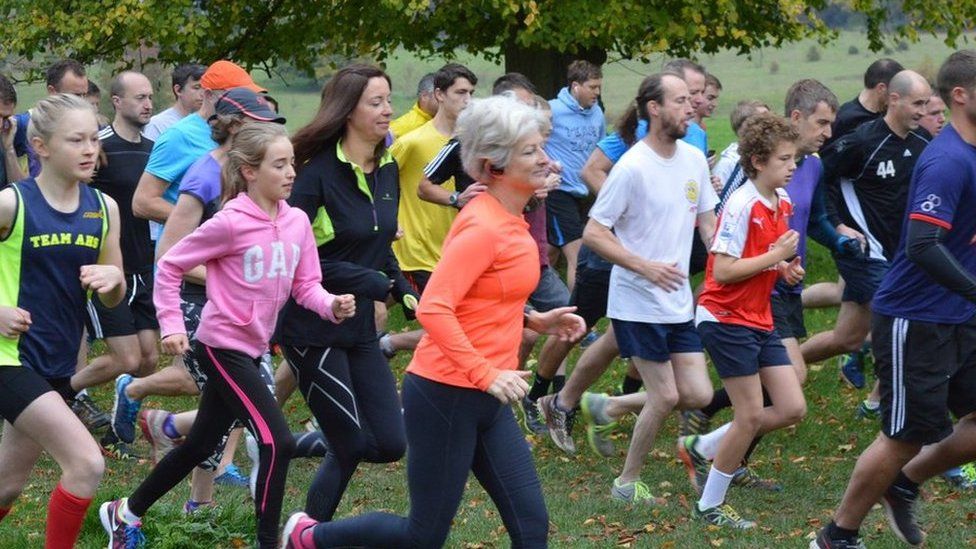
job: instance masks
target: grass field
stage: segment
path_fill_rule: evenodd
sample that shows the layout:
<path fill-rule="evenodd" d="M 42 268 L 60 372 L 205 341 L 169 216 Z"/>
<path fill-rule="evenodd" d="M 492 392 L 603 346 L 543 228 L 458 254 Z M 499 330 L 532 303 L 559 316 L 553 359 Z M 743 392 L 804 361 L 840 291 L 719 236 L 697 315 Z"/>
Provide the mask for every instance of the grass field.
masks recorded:
<path fill-rule="evenodd" d="M 809 416 L 797 427 L 768 435 L 753 458 L 757 472 L 780 480 L 787 489 L 780 493 L 761 493 L 732 489 L 728 499 L 746 516 L 758 520 L 760 527 L 751 532 L 733 533 L 690 522 L 690 506 L 696 501 L 683 469 L 673 454 L 677 420 L 669 418 L 642 475 L 654 492 L 668 501 L 663 507 L 636 510 L 615 504 L 609 497 L 610 484 L 622 465 L 630 423 L 616 436 L 617 455 L 609 459 L 598 458 L 586 448 L 583 435 L 577 431 L 578 455 L 566 456 L 547 441 L 530 437 L 551 517 L 551 544 L 555 547 L 805 547 L 812 533 L 828 520 L 845 487 L 856 457 L 875 435 L 878 425 L 853 418 L 854 407 L 863 395 L 845 387 L 838 379 L 835 361 L 812 365 L 807 390 Z M 702 61 L 723 80 L 725 89 L 717 115 L 708 126 L 712 148 L 720 150 L 731 140 L 727 116 L 736 101 L 746 98 L 763 99 L 779 112 L 787 85 L 800 78 L 815 77 L 825 82 L 844 101 L 857 94 L 863 69 L 874 59 L 859 36 L 848 33 L 821 53 L 820 62 L 805 61 L 810 43 L 758 53 L 751 60 L 730 54 L 703 57 Z M 185 518 L 180 509 L 190 490 L 183 483 L 156 504 L 145 519 L 144 530 L 153 548 L 247 547 L 253 544 L 254 530 L 250 502 L 242 489 L 217 488 L 218 510 Z M 921 518 L 929 532 L 930 547 L 976 546 L 976 518 L 972 493 L 956 494 L 939 479 L 928 484 Z M 0 549 L 42 547 L 47 497 L 59 474 L 57 466 L 47 457 L 39 463 L 13 513 L 0 523 Z M 408 507 L 403 463 L 362 466 L 352 481 L 338 513 L 341 517 L 381 508 L 404 513 Z M 509 546 L 507 537 L 491 501 L 472 478 L 447 546 L 476 548 Z M 106 545 L 96 512 L 99 502 L 128 494 L 149 471 L 150 463 L 108 461 L 106 474 L 87 519 L 79 546 L 87 549 Z M 644 75 L 658 66 L 618 61 L 607 66 L 603 97 L 611 121 L 618 115 Z M 422 61 L 400 53 L 388 62 L 396 91 L 396 112 L 404 112 L 411 104 L 410 91 L 420 75 L 439 66 L 442 60 Z M 273 80 L 269 84 L 293 130 L 307 121 L 317 108 L 318 90 L 289 88 Z M 931 39 L 892 54 L 907 67 L 932 71 L 950 51 L 943 44 Z M 286 512 L 300 509 L 317 461 L 297 460 L 292 463 L 284 507 Z M 861 531 L 869 547 L 899 547 L 879 512 L 872 512 Z M 808 266 L 808 282 L 835 279 L 833 266 L 824 250 L 814 244 Z M 503 70 L 498 66 L 460 56 L 481 77 L 480 96 Z M 811 333 L 832 327 L 835 310 L 807 311 L 807 327 Z M 144 407 L 186 410 L 195 406 L 192 398 L 150 398 Z M 285 408 L 296 430 L 309 413 L 300 398 L 294 397 Z M 625 366 L 619 359 L 594 389 L 608 391 L 620 380 Z M 28 105 L 42 93 L 39 87 L 21 89 L 21 106 Z M 99 387 L 93 394 L 104 407 L 111 407 L 111 390 Z M 402 353 L 393 360 L 392 367 L 400 374 L 410 357 Z M 390 315 L 393 330 L 407 326 L 397 310 Z M 248 462 L 241 450 L 237 459 L 245 470 Z M 849 46 L 859 47 L 862 54 L 848 55 Z M 148 447 L 141 440 L 136 448 L 147 453 Z M 769 69 L 774 62 L 779 66 L 775 75 Z"/>

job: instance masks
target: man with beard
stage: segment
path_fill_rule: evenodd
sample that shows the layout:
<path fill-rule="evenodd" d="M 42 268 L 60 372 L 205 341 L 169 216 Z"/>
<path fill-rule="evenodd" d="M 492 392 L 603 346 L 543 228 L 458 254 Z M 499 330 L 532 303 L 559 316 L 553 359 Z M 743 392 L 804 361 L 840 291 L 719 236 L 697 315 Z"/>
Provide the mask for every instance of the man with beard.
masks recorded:
<path fill-rule="evenodd" d="M 693 323 L 693 299 L 688 277 L 690 252 L 696 221 L 703 241 L 711 241 L 715 223 L 713 209 L 718 200 L 711 185 L 708 166 L 703 154 L 682 140 L 693 112 L 689 87 L 678 73 L 665 72 L 647 77 L 639 88 L 636 100 L 638 118 L 648 120 L 648 134 L 625 153 L 611 171 L 589 215 L 583 238 L 584 244 L 614 264 L 611 274 L 607 315 L 612 321 L 622 357 L 632 359 L 647 389 L 644 406 L 637 419 L 623 471 L 612 483 L 612 498 L 644 506 L 656 502 L 639 473 L 663 420 L 677 406 L 696 409 L 710 400 L 712 391 L 701 343 Z M 558 399 L 551 399 L 550 406 L 559 407 Z"/>
<path fill-rule="evenodd" d="M 108 308 L 95 296 L 89 302 L 88 332 L 92 338 L 105 340 L 108 352 L 92 361 L 71 378 L 72 387 L 77 390 L 101 384 L 123 373 L 144 376 L 154 372 L 158 357 L 156 343 L 159 337 L 155 311 L 152 300 L 153 288 L 153 246 L 149 236 L 148 221 L 134 216 L 132 210 L 132 197 L 154 143 L 140 134 L 153 113 L 153 90 L 149 79 L 141 73 L 126 71 L 117 75 L 111 83 L 110 92 L 115 114 L 113 121 L 99 132 L 103 156 L 91 186 L 114 198 L 119 205 L 121 225 L 121 244 L 124 274 L 128 284 L 126 297 L 115 308 Z M 101 443 L 108 451 L 125 450 L 114 446 L 120 444 L 109 430 Z"/>

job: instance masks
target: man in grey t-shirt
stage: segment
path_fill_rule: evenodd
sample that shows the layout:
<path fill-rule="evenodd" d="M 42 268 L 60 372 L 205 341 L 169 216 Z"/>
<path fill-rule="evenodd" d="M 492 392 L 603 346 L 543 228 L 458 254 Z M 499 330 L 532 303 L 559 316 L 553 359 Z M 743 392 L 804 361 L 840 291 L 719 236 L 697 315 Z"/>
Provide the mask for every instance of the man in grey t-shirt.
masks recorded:
<path fill-rule="evenodd" d="M 176 99 L 175 103 L 167 109 L 153 116 L 142 132 L 145 137 L 155 141 L 161 133 L 190 113 L 198 111 L 202 104 L 204 92 L 200 80 L 208 67 L 201 64 L 184 64 L 175 68 L 172 73 L 172 90 Z"/>

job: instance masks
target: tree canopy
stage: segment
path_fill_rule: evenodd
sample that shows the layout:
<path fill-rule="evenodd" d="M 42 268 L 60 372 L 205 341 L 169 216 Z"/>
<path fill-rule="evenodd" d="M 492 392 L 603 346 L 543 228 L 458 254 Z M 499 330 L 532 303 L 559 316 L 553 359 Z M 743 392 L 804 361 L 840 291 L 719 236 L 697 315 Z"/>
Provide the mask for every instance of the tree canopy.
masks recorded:
<path fill-rule="evenodd" d="M 0 13 L 5 20 L 1 50 L 7 60 L 23 60 L 25 68 L 42 55 L 70 56 L 86 63 L 98 61 L 132 65 L 135 51 L 165 64 L 230 58 L 250 68 L 284 62 L 308 72 L 323 56 L 383 58 L 400 47 L 422 54 L 450 56 L 461 49 L 495 59 L 517 55 L 557 54 L 566 57 L 579 56 L 645 59 L 656 53 L 681 55 L 730 49 L 744 53 L 812 37 L 828 42 L 834 35 L 817 14 L 833 3 L 826 0 L 757 2 L 753 0 L 466 0 L 268 0 L 257 2 L 214 0 L 0 0 Z M 902 23 L 889 23 L 891 2 L 880 0 L 848 0 L 851 11 L 865 15 L 867 38 L 875 51 L 896 40 L 915 40 L 923 33 L 944 33 L 947 44 L 954 47 L 964 31 L 976 23 L 976 3 L 953 0 L 901 0 Z"/>

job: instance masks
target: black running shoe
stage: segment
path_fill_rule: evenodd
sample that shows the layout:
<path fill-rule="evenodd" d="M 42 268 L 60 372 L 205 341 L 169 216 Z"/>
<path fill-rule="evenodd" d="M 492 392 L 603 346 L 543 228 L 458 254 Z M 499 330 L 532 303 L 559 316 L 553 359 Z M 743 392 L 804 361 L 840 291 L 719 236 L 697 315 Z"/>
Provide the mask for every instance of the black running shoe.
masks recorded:
<path fill-rule="evenodd" d="M 919 494 L 891 484 L 887 490 L 881 501 L 884 508 L 886 517 L 891 528 L 897 537 L 904 542 L 913 546 L 922 545 L 927 534 L 918 526 L 917 517 L 917 502 Z"/>
<path fill-rule="evenodd" d="M 828 537 L 826 528 L 822 528 L 815 539 L 810 542 L 809 549 L 866 549 L 866 547 L 860 538 L 849 539 L 843 538 L 838 538 L 832 539 Z"/>
<path fill-rule="evenodd" d="M 111 419 L 110 415 L 98 407 L 88 394 L 84 393 L 80 393 L 71 401 L 70 406 L 72 410 L 78 417 L 89 431 L 93 431 L 105 428 L 111 423 Z"/>

